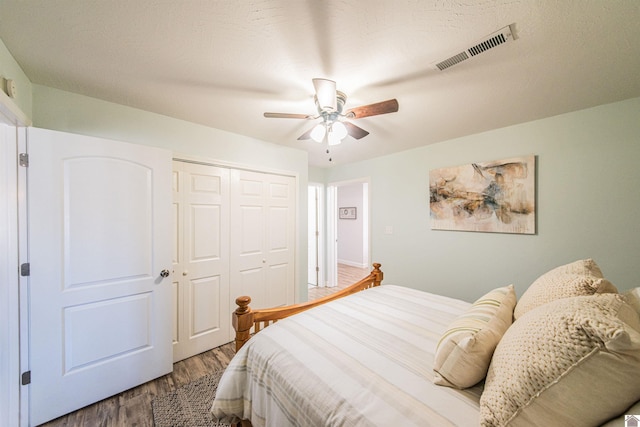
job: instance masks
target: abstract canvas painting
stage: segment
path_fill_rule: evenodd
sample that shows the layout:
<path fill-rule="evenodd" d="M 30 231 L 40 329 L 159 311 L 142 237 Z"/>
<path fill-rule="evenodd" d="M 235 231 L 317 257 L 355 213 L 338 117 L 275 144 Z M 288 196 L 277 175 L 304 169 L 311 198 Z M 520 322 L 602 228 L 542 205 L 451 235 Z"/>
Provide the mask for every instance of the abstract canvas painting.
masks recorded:
<path fill-rule="evenodd" d="M 431 170 L 429 176 L 431 229 L 436 230 L 450 230 L 507 233 L 535 234 L 535 155 L 526 156 Z"/>

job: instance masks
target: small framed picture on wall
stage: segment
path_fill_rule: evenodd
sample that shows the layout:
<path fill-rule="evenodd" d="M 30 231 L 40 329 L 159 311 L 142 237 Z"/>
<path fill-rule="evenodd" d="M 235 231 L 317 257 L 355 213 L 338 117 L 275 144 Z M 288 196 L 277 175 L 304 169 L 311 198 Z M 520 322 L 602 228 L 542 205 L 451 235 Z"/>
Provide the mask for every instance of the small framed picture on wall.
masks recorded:
<path fill-rule="evenodd" d="M 355 207 L 340 207 L 339 210 L 339 219 L 356 219 L 357 217 L 357 208 Z"/>

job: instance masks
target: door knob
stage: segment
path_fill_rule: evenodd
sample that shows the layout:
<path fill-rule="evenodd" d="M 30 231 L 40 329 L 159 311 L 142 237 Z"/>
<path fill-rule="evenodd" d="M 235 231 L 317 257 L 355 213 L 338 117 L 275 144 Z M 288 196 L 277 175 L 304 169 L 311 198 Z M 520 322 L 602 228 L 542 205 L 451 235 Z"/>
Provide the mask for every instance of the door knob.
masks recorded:
<path fill-rule="evenodd" d="M 163 269 L 160 274 L 161 277 L 165 278 L 169 276 L 170 275 L 170 271 L 166 269 Z"/>

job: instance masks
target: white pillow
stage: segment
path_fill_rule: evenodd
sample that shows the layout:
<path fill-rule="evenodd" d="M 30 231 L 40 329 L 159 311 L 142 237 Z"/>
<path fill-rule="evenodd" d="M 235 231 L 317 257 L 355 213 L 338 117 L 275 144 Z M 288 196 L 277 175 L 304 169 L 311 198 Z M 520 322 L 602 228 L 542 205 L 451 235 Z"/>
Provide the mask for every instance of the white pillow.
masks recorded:
<path fill-rule="evenodd" d="M 496 346 L 506 330 L 512 324 L 513 312 L 516 301 L 516 297 L 513 285 L 497 288 L 486 294 L 475 302 L 464 314 L 460 316 L 451 324 L 438 343 L 434 360 L 434 384 L 460 388 L 465 388 L 473 386 L 484 378 L 487 372 L 491 358 Z"/>
<path fill-rule="evenodd" d="M 481 426 L 520 426 L 541 425 L 547 426 L 588 425 L 599 425 L 623 412 L 640 398 L 640 320 L 638 315 L 621 295 L 609 293 L 560 299 L 533 309 L 514 322 L 497 346 L 486 378 L 484 391 L 480 400 Z"/>
<path fill-rule="evenodd" d="M 610 282 L 604 278 L 600 269 L 592 258 L 577 261 L 557 267 L 544 274 L 534 281 L 518 301 L 514 311 L 514 319 L 517 319 L 530 310 L 544 304 L 557 299 L 599 293 L 618 293 L 616 287 Z"/>

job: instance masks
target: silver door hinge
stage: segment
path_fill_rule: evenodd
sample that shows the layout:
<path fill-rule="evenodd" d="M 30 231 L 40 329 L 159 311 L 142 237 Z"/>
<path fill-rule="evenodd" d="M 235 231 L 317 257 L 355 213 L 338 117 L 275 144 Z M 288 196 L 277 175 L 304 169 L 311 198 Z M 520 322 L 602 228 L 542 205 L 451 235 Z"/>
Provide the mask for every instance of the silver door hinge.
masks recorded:
<path fill-rule="evenodd" d="M 29 157 L 28 153 L 20 153 L 19 156 L 19 165 L 23 167 L 28 167 L 29 165 Z"/>
<path fill-rule="evenodd" d="M 21 374 L 21 384 L 23 385 L 27 385 L 31 383 L 31 371 L 27 371 Z"/>
<path fill-rule="evenodd" d="M 22 263 L 20 267 L 20 275 L 24 277 L 29 276 L 30 276 L 30 263 Z"/>

